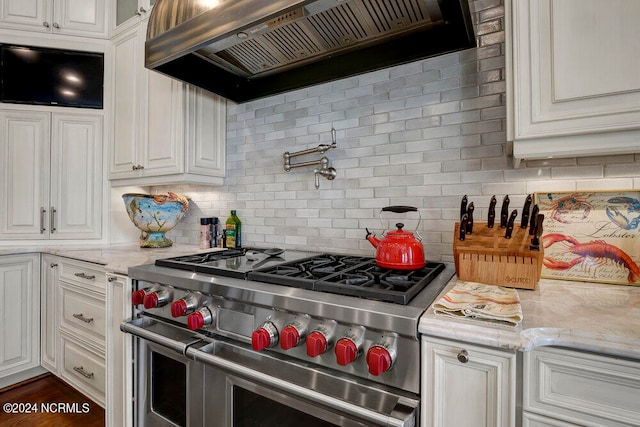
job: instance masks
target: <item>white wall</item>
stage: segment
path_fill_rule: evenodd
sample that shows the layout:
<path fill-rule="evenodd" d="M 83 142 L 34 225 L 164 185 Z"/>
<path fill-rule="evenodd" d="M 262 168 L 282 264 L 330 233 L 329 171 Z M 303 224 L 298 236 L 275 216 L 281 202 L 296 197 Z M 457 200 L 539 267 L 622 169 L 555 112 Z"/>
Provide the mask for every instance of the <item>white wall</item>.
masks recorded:
<path fill-rule="evenodd" d="M 520 169 L 514 170 L 505 139 L 505 103 L 503 8 L 501 0 L 477 0 L 471 2 L 477 29 L 478 48 L 374 72 L 238 105 L 230 104 L 228 109 L 227 174 L 224 187 L 154 187 L 153 192 L 175 191 L 192 197 L 190 214 L 169 234 L 177 243 L 198 244 L 199 216 L 218 216 L 225 220 L 231 209 L 236 209 L 243 223 L 245 245 L 274 246 L 373 255 L 374 249 L 364 240 L 365 226 L 380 232 L 379 209 L 389 205 L 409 205 L 419 207 L 424 221 L 421 227 L 427 258 L 452 261 L 453 224 L 457 220 L 460 198 L 466 193 L 476 206 L 476 218 L 485 219 L 490 197 L 510 194 L 513 208 L 521 206 L 527 194 L 537 191 L 619 189 L 640 188 L 640 155 L 631 155 L 524 162 Z M 338 174 L 334 181 L 321 180 L 320 189 L 315 189 L 312 168 L 299 168 L 287 174 L 283 168 L 283 152 L 297 151 L 330 142 L 331 127 L 337 128 L 337 148 L 326 153 Z M 415 221 L 406 219 L 407 229 L 415 228 Z M 294 160 L 312 160 L 321 157 L 312 155 Z"/>

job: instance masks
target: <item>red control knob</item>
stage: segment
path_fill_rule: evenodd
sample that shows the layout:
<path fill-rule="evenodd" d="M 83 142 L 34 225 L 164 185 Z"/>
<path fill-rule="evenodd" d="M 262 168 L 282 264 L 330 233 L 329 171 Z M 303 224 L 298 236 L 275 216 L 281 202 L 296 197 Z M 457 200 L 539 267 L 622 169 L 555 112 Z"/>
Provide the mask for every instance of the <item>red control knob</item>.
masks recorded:
<path fill-rule="evenodd" d="M 158 306 L 158 297 L 157 293 L 153 292 L 150 293 L 145 295 L 143 299 L 144 308 L 146 309 L 150 309 L 154 308 Z"/>
<path fill-rule="evenodd" d="M 203 327 L 205 323 L 204 317 L 200 311 L 189 314 L 187 317 L 187 325 L 190 330 L 197 330 Z"/>
<path fill-rule="evenodd" d="M 174 301 L 171 305 L 171 312 L 173 317 L 175 318 L 180 317 L 186 315 L 186 314 L 188 310 L 187 304 L 184 300 L 180 299 L 181 300 Z"/>
<path fill-rule="evenodd" d="M 339 365 L 345 366 L 353 362 L 356 358 L 358 353 L 358 349 L 356 344 L 352 340 L 348 338 L 342 338 L 337 341 L 335 348 L 336 360 Z"/>
<path fill-rule="evenodd" d="M 388 350 L 380 346 L 373 346 L 368 350 L 366 358 L 366 364 L 367 362 L 369 372 L 371 375 L 378 376 L 389 370 L 392 364 L 392 359 L 391 355 Z"/>
<path fill-rule="evenodd" d="M 271 345 L 271 336 L 269 332 L 265 328 L 261 327 L 256 330 L 252 333 L 252 348 L 256 351 L 261 351 L 267 348 Z"/>
<path fill-rule="evenodd" d="M 327 349 L 328 344 L 326 337 L 322 333 L 317 331 L 313 331 L 308 335 L 306 342 L 306 352 L 309 357 L 316 357 L 324 353 Z"/>
<path fill-rule="evenodd" d="M 300 340 L 300 333 L 294 326 L 290 325 L 283 328 L 280 334 L 280 345 L 283 350 L 288 350 L 298 345 Z"/>
<path fill-rule="evenodd" d="M 135 307 L 136 306 L 143 303 L 144 298 L 146 294 L 144 290 L 137 290 L 132 293 L 132 303 Z"/>

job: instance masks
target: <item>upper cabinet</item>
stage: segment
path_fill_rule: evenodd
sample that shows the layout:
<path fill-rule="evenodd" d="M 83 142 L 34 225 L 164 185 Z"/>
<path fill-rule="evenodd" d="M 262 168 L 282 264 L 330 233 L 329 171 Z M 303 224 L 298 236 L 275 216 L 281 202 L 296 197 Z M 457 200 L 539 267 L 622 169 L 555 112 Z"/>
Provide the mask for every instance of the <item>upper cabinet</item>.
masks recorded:
<path fill-rule="evenodd" d="M 181 183 L 196 183 L 221 186 L 225 172 L 226 101 L 214 95 L 189 87 L 178 81 L 144 68 L 144 44 L 146 37 L 146 21 L 139 25 L 119 34 L 114 40 L 114 78 L 113 82 L 115 107 L 114 116 L 113 144 L 110 153 L 110 167 L 109 176 L 112 186 L 133 185 L 157 185 Z"/>
<path fill-rule="evenodd" d="M 137 24 L 141 21 L 149 17 L 151 11 L 157 0 L 116 0 L 116 1 L 110 3 L 112 4 L 114 20 L 114 30 L 116 33 Z"/>
<path fill-rule="evenodd" d="M 102 217 L 102 116 L 94 114 L 53 113 L 33 111 L 0 110 L 0 210 L 3 214 L 0 218 L 0 239 L 81 239 L 100 238 Z"/>
<path fill-rule="evenodd" d="M 0 0 L 0 27 L 37 32 L 92 37 L 106 38 L 108 34 L 106 7 L 106 0 Z"/>
<path fill-rule="evenodd" d="M 521 159 L 532 159 L 616 154 L 640 152 L 640 25 L 640 3 L 636 0 L 613 0 L 604 4 L 599 0 L 506 0 L 505 5 L 507 91 L 507 138 L 513 142 L 513 154 L 517 165 Z"/>

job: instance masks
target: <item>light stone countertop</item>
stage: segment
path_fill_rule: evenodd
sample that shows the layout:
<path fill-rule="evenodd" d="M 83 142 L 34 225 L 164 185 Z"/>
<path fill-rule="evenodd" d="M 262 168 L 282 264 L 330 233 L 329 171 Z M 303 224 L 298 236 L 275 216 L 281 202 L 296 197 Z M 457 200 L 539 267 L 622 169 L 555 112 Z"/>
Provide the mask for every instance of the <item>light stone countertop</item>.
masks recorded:
<path fill-rule="evenodd" d="M 480 320 L 456 318 L 435 314 L 430 306 L 419 321 L 419 332 L 423 334 L 505 349 L 528 351 L 540 346 L 560 346 L 640 360 L 640 287 L 572 281 L 541 279 L 536 290 L 518 289 L 523 313 L 523 321 L 515 327 Z M 443 295 L 456 284 L 455 276 L 439 297 Z"/>
<path fill-rule="evenodd" d="M 176 244 L 167 248 L 140 248 L 138 244 L 133 243 L 129 244 L 98 245 L 76 246 L 60 246 L 0 247 L 0 255 L 23 253 L 44 253 L 61 256 L 103 265 L 106 271 L 110 273 L 127 274 L 129 267 L 156 262 L 154 261 L 159 258 L 164 258 L 221 250 L 217 248 L 201 249 L 197 246 Z"/>

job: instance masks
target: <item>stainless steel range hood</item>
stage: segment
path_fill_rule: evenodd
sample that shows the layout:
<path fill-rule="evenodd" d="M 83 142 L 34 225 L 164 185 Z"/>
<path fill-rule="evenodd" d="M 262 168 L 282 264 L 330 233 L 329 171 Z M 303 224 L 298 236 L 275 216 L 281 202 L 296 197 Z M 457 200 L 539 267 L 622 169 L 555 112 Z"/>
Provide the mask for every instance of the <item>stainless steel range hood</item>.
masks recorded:
<path fill-rule="evenodd" d="M 403 63 L 476 46 L 467 0 L 158 0 L 151 14 L 146 41 L 146 67 L 207 90 L 237 102 L 242 102 Z"/>

